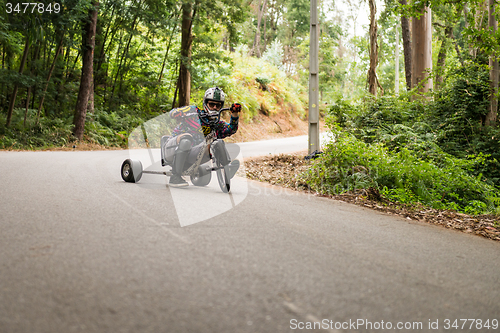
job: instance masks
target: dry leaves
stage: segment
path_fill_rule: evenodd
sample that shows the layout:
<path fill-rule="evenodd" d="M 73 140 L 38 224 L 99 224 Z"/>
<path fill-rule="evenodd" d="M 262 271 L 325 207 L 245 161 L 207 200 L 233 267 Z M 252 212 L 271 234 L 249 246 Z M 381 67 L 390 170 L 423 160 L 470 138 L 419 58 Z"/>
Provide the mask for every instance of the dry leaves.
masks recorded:
<path fill-rule="evenodd" d="M 500 242 L 500 216 L 486 215 L 472 216 L 451 211 L 441 211 L 424 206 L 420 204 L 408 205 L 390 202 L 381 196 L 378 190 L 371 188 L 339 195 L 325 195 L 313 193 L 318 196 L 329 197 L 333 199 L 351 203 L 379 211 L 396 215 L 409 219 L 445 226 L 444 227 L 478 235 Z M 245 169 L 247 178 L 302 191 L 308 191 L 307 185 L 299 179 L 298 175 L 307 169 L 310 162 L 303 159 L 307 152 L 291 154 L 283 154 L 257 158 L 245 159 Z"/>

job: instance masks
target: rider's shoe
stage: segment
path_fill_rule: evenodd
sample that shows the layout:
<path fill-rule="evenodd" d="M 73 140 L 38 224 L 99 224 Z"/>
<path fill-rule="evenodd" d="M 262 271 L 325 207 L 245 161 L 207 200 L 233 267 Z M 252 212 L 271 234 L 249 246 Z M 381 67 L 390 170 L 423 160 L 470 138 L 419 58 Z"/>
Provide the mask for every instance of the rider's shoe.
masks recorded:
<path fill-rule="evenodd" d="M 189 185 L 182 177 L 176 174 L 173 174 L 170 178 L 169 182 L 169 186 L 174 187 L 185 187 Z"/>

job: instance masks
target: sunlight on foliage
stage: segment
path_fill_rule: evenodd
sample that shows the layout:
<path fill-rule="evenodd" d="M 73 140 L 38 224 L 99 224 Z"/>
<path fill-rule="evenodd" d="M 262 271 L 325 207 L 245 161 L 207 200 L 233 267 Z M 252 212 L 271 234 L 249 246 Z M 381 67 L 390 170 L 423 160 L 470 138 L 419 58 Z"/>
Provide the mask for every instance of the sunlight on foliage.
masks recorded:
<path fill-rule="evenodd" d="M 271 114 L 279 112 L 290 112 L 295 113 L 303 117 L 305 116 L 305 110 L 304 106 L 307 105 L 307 89 L 288 76 L 282 71 L 275 66 L 262 59 L 247 56 L 243 53 L 237 52 L 231 55 L 234 63 L 231 75 L 224 89 L 227 91 L 230 103 L 238 101 L 242 103 L 244 108 L 242 115 L 244 119 L 249 120 L 256 116 L 259 112 L 265 114 Z"/>

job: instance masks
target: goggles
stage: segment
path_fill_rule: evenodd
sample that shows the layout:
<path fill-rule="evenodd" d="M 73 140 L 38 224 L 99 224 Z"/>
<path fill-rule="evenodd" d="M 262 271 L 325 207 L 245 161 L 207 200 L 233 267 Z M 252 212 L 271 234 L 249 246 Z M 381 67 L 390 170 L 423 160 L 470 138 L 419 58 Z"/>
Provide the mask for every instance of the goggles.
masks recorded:
<path fill-rule="evenodd" d="M 220 102 L 209 101 L 208 100 L 207 105 L 210 110 L 220 110 L 222 106 L 222 103 Z"/>

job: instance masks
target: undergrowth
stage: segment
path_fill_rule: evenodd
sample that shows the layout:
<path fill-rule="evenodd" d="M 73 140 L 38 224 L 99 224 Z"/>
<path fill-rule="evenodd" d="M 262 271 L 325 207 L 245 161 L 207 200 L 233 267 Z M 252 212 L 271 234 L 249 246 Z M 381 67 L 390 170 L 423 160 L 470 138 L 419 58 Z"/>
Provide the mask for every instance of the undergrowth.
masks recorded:
<path fill-rule="evenodd" d="M 234 102 L 239 101 L 245 107 L 241 116 L 244 120 L 249 121 L 260 113 L 267 115 L 282 112 L 296 113 L 301 117 L 305 117 L 306 113 L 305 108 L 307 104 L 307 89 L 275 66 L 261 59 L 240 55 L 236 52 L 232 56 L 235 64 L 226 88 L 228 93 L 229 102 Z"/>
<path fill-rule="evenodd" d="M 0 115 L 0 149 L 44 149 L 65 146 L 75 141 L 72 132 L 73 127 L 71 119 L 66 119 L 41 117 L 37 122 L 36 114 L 37 110 L 29 109 L 26 118 L 26 123 L 24 120 L 25 109 L 14 109 L 11 126 L 5 127 L 5 115 Z M 96 110 L 95 113 L 87 115 L 84 138 L 86 142 L 109 147 L 126 147 L 128 134 L 143 121 L 140 118 L 128 115 L 121 115 L 115 111 L 110 113 L 100 110 Z"/>
<path fill-rule="evenodd" d="M 391 96 L 376 98 L 367 97 L 359 101 L 339 100 L 330 108 L 329 125 L 336 140 L 328 144 L 323 155 L 304 176 L 313 189 L 329 194 L 337 194 L 358 189 L 373 187 L 378 189 L 383 196 L 394 202 L 409 203 L 419 202 L 437 209 L 448 209 L 470 214 L 500 213 L 500 129 L 496 127 L 487 127 L 483 124 L 489 101 L 489 91 L 486 67 L 471 63 L 468 67 L 459 69 L 448 77 L 446 86 L 426 100 L 411 97 L 412 92 L 397 97 Z"/>
<path fill-rule="evenodd" d="M 332 130 L 335 140 L 327 144 L 323 154 L 304 175 L 313 190 L 327 194 L 339 194 L 359 189 L 373 187 L 378 189 L 382 195 L 394 202 L 409 203 L 419 202 L 437 209 L 449 209 L 471 214 L 479 214 L 489 212 L 495 212 L 500 203 L 500 197 L 496 188 L 488 184 L 480 177 L 475 177 L 469 173 L 472 162 L 465 162 L 450 155 L 443 156 L 440 164 L 420 158 L 411 150 L 404 148 L 397 150 L 391 150 L 382 143 L 367 143 L 357 138 L 352 134 L 342 131 L 338 126 L 332 125 Z"/>

